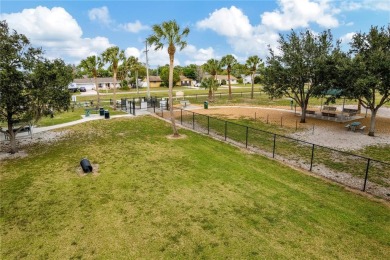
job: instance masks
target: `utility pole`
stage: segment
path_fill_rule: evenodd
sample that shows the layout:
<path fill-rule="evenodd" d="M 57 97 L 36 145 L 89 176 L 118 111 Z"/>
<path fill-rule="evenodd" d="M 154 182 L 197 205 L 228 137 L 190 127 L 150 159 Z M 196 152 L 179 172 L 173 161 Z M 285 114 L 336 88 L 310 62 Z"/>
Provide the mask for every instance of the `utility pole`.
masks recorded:
<path fill-rule="evenodd" d="M 147 47 L 147 41 L 145 41 L 145 45 L 146 47 L 144 53 L 145 51 L 146 57 L 146 65 L 147 81 L 147 96 L 149 100 L 150 97 L 150 86 L 149 75 L 148 60 L 148 51 L 149 51 Z"/>

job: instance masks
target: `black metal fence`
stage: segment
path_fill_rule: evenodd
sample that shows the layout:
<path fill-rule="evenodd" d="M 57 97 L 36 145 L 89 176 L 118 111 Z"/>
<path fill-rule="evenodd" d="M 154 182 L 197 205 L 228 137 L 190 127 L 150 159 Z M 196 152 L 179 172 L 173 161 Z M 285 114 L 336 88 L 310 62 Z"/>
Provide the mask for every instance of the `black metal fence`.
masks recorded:
<path fill-rule="evenodd" d="M 334 149 L 266 131 L 205 115 L 182 109 L 175 109 L 174 116 L 177 122 L 182 125 L 195 131 L 212 136 L 267 156 L 274 158 L 283 162 L 309 171 L 350 187 L 364 191 L 382 197 L 386 199 L 390 199 L 390 163 L 381 161 L 347 152 Z M 166 118 L 170 117 L 168 111 L 164 109 L 155 109 L 153 112 L 162 117 Z"/>

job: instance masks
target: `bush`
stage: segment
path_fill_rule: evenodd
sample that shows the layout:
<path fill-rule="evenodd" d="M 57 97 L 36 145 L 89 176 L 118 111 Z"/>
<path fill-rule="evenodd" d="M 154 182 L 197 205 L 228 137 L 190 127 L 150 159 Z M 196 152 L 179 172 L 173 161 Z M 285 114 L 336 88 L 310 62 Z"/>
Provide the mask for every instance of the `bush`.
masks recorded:
<path fill-rule="evenodd" d="M 227 83 L 225 79 L 221 80 L 221 85 L 226 85 Z"/>

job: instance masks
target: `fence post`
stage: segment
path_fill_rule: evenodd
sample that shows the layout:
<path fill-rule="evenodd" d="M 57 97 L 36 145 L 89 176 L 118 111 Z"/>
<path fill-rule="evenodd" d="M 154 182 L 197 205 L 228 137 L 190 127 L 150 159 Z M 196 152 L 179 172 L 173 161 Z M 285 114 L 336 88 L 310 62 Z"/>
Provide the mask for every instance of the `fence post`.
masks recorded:
<path fill-rule="evenodd" d="M 195 122 L 194 124 L 195 120 L 195 114 L 193 111 L 193 119 L 192 117 L 193 121 L 192 119 L 193 123 L 192 121 L 193 125 L 193 129 L 195 129 Z"/>
<path fill-rule="evenodd" d="M 227 121 L 225 121 L 225 142 L 227 139 Z"/>
<path fill-rule="evenodd" d="M 310 167 L 309 171 L 313 171 L 312 170 L 313 163 L 314 155 L 315 144 L 312 144 L 312 149 L 311 158 Z"/>
<path fill-rule="evenodd" d="M 369 167 L 371 159 L 369 158 L 368 158 L 366 170 L 364 182 L 363 189 L 362 191 L 365 191 L 366 187 L 366 185 L 368 177 Z"/>
<path fill-rule="evenodd" d="M 276 134 L 274 134 L 273 147 L 273 158 L 275 158 L 275 154 L 276 144 Z"/>
<path fill-rule="evenodd" d="M 246 148 L 248 148 L 248 136 L 249 128 L 250 127 L 246 126 Z"/>
<path fill-rule="evenodd" d="M 283 127 L 283 116 L 281 116 L 281 127 Z"/>
<path fill-rule="evenodd" d="M 180 119 L 181 121 L 181 125 L 183 125 L 182 120 L 182 115 L 183 109 L 181 109 L 181 115 Z"/>

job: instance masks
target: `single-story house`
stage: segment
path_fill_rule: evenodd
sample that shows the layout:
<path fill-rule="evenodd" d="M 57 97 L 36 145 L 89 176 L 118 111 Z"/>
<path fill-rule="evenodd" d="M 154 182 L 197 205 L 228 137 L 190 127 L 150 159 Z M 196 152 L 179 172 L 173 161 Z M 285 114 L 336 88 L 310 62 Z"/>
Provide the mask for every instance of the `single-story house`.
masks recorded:
<path fill-rule="evenodd" d="M 160 87 L 160 86 L 162 82 L 161 78 L 159 77 L 161 76 L 149 76 L 150 89 L 151 88 L 156 88 Z M 143 87 L 147 87 L 147 81 L 146 77 L 145 77 L 142 82 L 141 86 Z"/>
<path fill-rule="evenodd" d="M 193 84 L 192 80 L 193 82 L 193 80 L 184 76 L 180 76 L 180 83 L 177 85 L 184 86 L 192 86 Z"/>
<path fill-rule="evenodd" d="M 73 82 L 73 86 L 74 84 L 78 87 L 76 88 L 84 87 L 88 90 L 92 90 L 95 89 L 95 82 L 94 78 L 82 78 L 80 79 L 74 79 Z M 100 90 L 101 89 L 110 89 L 114 87 L 113 77 L 106 77 L 104 78 L 96 78 L 97 84 Z M 117 80 L 116 83 L 116 88 L 119 88 L 120 86 L 121 80 Z"/>
<path fill-rule="evenodd" d="M 252 82 L 252 80 L 251 75 L 246 75 L 242 74 L 241 77 L 242 75 L 243 83 L 246 84 L 251 84 Z M 259 74 L 255 74 L 254 77 L 259 76 L 261 75 Z"/>
<path fill-rule="evenodd" d="M 216 75 L 216 79 L 221 86 L 222 81 L 225 80 L 227 85 L 228 83 L 228 75 Z M 234 85 L 234 84 L 238 84 L 237 79 L 235 76 L 231 75 L 230 76 L 230 83 Z M 204 76 L 207 77 L 211 77 L 211 75 L 206 75 L 208 76 Z"/>

